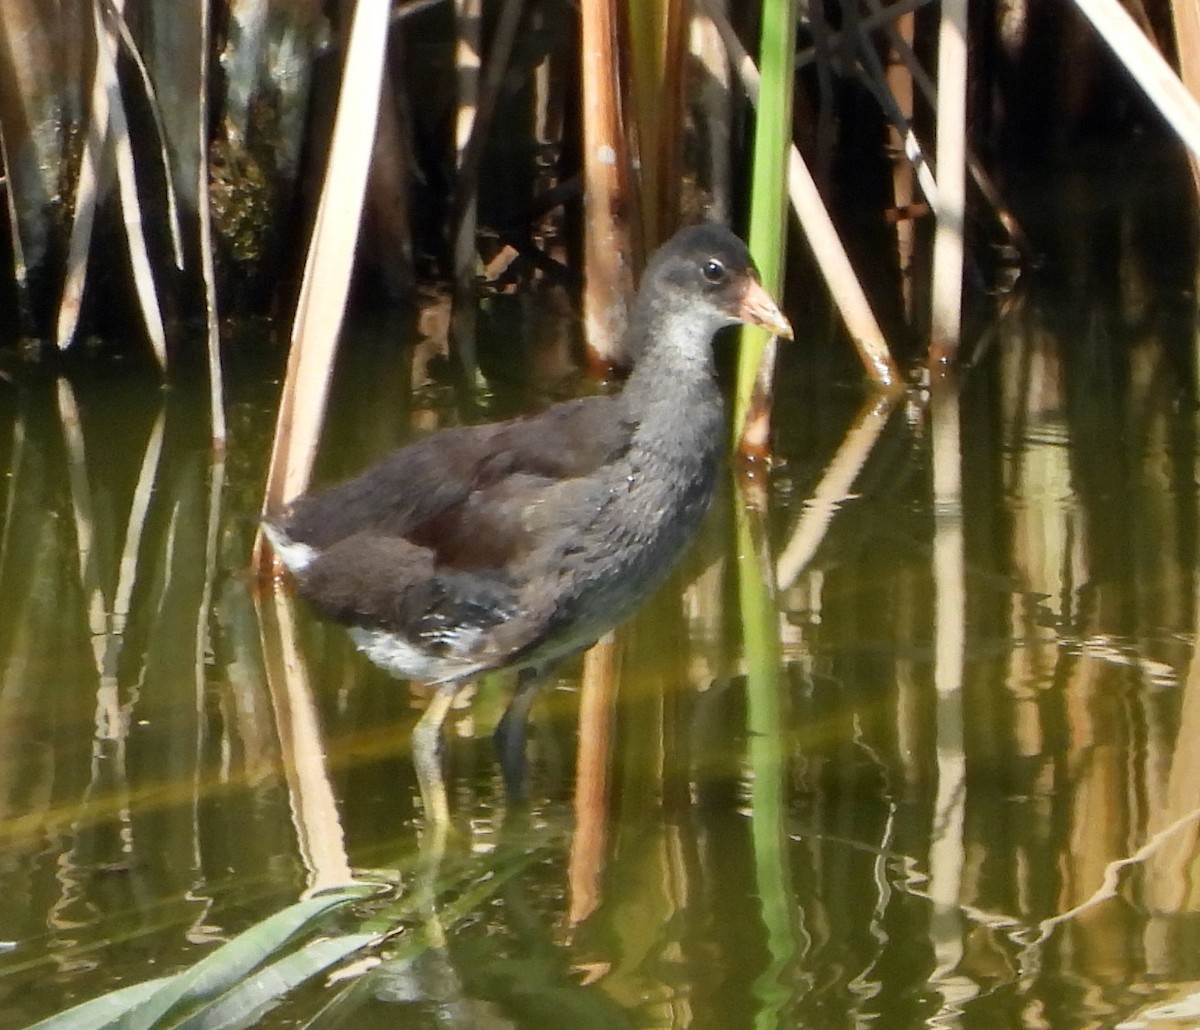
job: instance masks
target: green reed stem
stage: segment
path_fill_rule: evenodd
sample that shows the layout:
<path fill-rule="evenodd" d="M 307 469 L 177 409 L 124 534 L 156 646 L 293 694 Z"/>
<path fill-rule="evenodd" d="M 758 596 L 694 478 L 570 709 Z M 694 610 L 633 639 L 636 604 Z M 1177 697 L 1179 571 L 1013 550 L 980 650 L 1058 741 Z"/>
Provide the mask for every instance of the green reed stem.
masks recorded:
<path fill-rule="evenodd" d="M 759 1025 L 779 1025 L 777 1019 L 793 997 L 786 975 L 799 949 L 792 921 L 792 894 L 787 845 L 786 736 L 786 715 L 778 616 L 764 541 L 753 525 L 756 516 L 742 496 L 734 502 L 737 543 L 739 596 L 747 675 L 747 727 L 750 776 L 750 804 L 755 866 L 755 892 L 760 900 L 762 921 L 767 933 L 768 964 L 755 981 L 753 990 L 758 1001 Z"/>
<path fill-rule="evenodd" d="M 756 121 L 748 239 L 750 250 L 758 265 L 765 285 L 777 298 L 781 292 L 786 254 L 788 153 L 791 142 L 793 81 L 797 12 L 797 0 L 769 0 L 764 5 L 760 46 L 761 89 Z M 740 440 L 747 418 L 759 363 L 768 337 L 762 329 L 747 328 L 742 331 L 735 396 L 734 441 Z"/>

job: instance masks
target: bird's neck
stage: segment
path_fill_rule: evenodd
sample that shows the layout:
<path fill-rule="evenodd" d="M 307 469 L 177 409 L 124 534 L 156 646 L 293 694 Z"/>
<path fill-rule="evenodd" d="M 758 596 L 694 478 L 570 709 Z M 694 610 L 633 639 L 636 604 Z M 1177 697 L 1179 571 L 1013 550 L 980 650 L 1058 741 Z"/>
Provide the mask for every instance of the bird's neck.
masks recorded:
<path fill-rule="evenodd" d="M 667 311 L 649 306 L 637 310 L 631 326 L 635 334 L 634 369 L 622 390 L 629 414 L 637 423 L 635 442 L 678 460 L 710 460 L 719 452 L 723 436 L 723 404 L 714 374 L 711 340 L 715 330 L 710 320 L 690 311 L 674 309 Z"/>

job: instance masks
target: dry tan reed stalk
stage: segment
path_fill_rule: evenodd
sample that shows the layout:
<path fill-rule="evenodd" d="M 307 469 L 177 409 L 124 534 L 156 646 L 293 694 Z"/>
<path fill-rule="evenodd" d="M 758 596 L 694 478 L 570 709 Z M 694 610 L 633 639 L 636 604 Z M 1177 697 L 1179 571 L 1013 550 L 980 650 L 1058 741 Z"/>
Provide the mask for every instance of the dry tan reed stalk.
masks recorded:
<path fill-rule="evenodd" d="M 756 370 L 753 387 L 747 407 L 745 420 L 737 445 L 737 452 L 740 458 L 756 461 L 766 460 L 770 454 L 770 428 L 774 394 L 773 388 L 778 344 L 777 336 L 769 335 L 764 342 Z"/>
<path fill-rule="evenodd" d="M 287 371 L 279 408 L 263 506 L 264 516 L 275 513 L 307 488 L 315 456 L 352 272 L 377 117 L 389 21 L 387 3 L 360 3 L 354 9 L 326 170 L 293 323 Z M 256 543 L 255 567 L 262 571 L 275 564 L 265 557 L 261 536 Z"/>
<path fill-rule="evenodd" d="M 967 0 L 943 0 L 938 40 L 937 93 L 937 160 L 939 203 L 932 258 L 930 363 L 941 364 L 953 359 L 960 344 L 964 253 L 967 69 Z"/>
<path fill-rule="evenodd" d="M 929 896 L 944 918 L 930 933 L 935 965 L 930 987 L 943 997 L 941 1012 L 950 1012 L 957 1003 L 964 936 L 960 906 L 964 896 L 966 789 L 963 692 L 966 620 L 965 566 L 961 481 L 961 444 L 959 394 L 950 377 L 936 376 L 932 385 L 930 412 L 933 459 L 933 493 L 935 516 L 933 555 L 934 608 L 934 683 L 936 691 L 936 739 L 934 753 L 937 770 L 937 787 L 932 824 L 937 829 L 930 841 L 928 856 Z"/>
<path fill-rule="evenodd" d="M 462 290 L 473 278 L 478 258 L 476 246 L 476 191 L 471 187 L 469 195 L 461 174 L 469 141 L 476 123 L 480 94 L 482 18 L 482 0 L 455 0 L 455 63 L 457 86 L 457 102 L 454 133 L 455 165 L 459 175 L 456 187 L 458 215 L 452 227 L 454 247 L 454 278 L 456 286 Z"/>
<path fill-rule="evenodd" d="M 106 14 L 112 21 L 117 30 L 125 54 L 132 62 L 138 73 L 154 128 L 161 163 L 164 170 L 163 184 L 167 210 L 168 229 L 172 246 L 173 259 L 177 268 L 182 270 L 184 266 L 183 238 L 177 194 L 170 170 L 172 165 L 168 143 L 168 136 L 150 73 L 132 35 L 123 13 L 124 0 L 102 0 Z M 207 4 L 201 4 L 200 15 L 206 23 L 210 17 Z M 200 54 L 201 60 L 207 62 L 207 52 Z M 202 94 L 199 98 L 203 104 L 207 100 Z"/>
<path fill-rule="evenodd" d="M 1200 156 L 1200 105 L 1118 0 L 1076 0 L 1077 5 L 1133 76 L 1194 156 Z"/>
<path fill-rule="evenodd" d="M 161 367 L 165 370 L 167 362 L 165 329 L 143 223 L 133 151 L 117 71 L 117 30 L 107 26 L 101 9 L 101 0 L 93 2 L 93 18 L 97 41 L 98 83 L 102 82 L 108 94 L 109 133 L 115 159 L 117 185 L 129 258 L 137 297 L 149 340 Z"/>
<path fill-rule="evenodd" d="M 94 217 L 103 179 L 109 128 L 109 96 L 103 59 L 103 47 L 98 47 L 97 62 L 94 70 L 89 117 L 81 161 L 76 183 L 71 230 L 69 238 L 66 273 L 57 316 L 56 341 L 60 349 L 66 349 L 74 339 L 85 289 Z M 99 10 L 93 5 L 93 24 L 102 32 Z"/>
<path fill-rule="evenodd" d="M 897 16 L 896 21 L 885 21 L 882 26 L 887 34 L 893 53 L 899 63 L 888 68 L 888 81 L 900 74 L 900 64 L 907 71 L 927 102 L 936 106 L 936 89 L 933 81 L 921 65 L 912 49 L 912 12 Z M 1026 257 L 1033 255 L 1034 250 L 1019 223 L 1001 197 L 999 191 L 967 141 L 966 154 L 967 168 L 973 180 L 1013 245 Z M 867 0 L 873 19 L 879 15 L 889 14 L 896 5 L 884 9 L 879 0 Z M 911 120 L 911 104 L 900 102 L 901 108 L 909 111 Z M 898 101 L 902 100 L 901 93 L 893 88 L 892 92 Z"/>
<path fill-rule="evenodd" d="M 200 34 L 201 39 L 199 103 L 196 128 L 197 164 L 197 215 L 199 226 L 200 255 L 205 301 L 206 345 L 209 373 L 210 424 L 212 441 L 219 451 L 223 451 L 227 438 L 224 399 L 224 381 L 220 350 L 219 318 L 214 261 L 208 146 L 209 51 L 211 36 L 211 16 L 208 2 L 202 0 L 199 6 L 201 19 Z M 217 491 L 215 466 L 213 491 Z"/>
<path fill-rule="evenodd" d="M 165 335 L 158 295 L 142 225 L 131 143 L 124 125 L 124 107 L 116 77 L 115 58 L 118 39 L 137 71 L 152 119 L 162 167 L 168 229 L 176 268 L 184 268 L 182 233 L 166 132 L 149 72 L 124 19 L 124 0 L 93 0 L 92 8 L 97 44 L 97 60 L 93 75 L 90 112 L 83 155 L 77 180 L 65 276 L 56 322 L 55 337 L 60 350 L 69 347 L 75 336 L 86 283 L 96 207 L 107 193 L 112 171 L 110 145 L 116 149 L 118 181 L 131 263 L 139 302 L 152 346 L 162 366 L 166 364 Z"/>
<path fill-rule="evenodd" d="M 687 87 L 685 82 L 688 56 L 689 5 L 678 0 L 654 0 L 627 6 L 625 24 L 629 40 L 627 85 L 622 98 L 625 104 L 627 130 L 632 137 L 637 173 L 631 177 L 638 199 L 639 221 L 633 227 L 635 260 L 651 251 L 677 228 L 680 210 L 682 151 Z"/>

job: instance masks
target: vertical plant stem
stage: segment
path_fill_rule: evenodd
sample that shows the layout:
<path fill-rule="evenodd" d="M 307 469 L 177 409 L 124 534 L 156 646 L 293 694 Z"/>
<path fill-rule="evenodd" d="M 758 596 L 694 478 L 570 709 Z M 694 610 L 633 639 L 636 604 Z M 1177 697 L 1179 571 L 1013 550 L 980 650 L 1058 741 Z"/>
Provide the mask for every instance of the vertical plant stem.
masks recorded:
<path fill-rule="evenodd" d="M 210 423 L 213 445 L 220 451 L 224 452 L 227 436 L 224 401 L 223 374 L 220 350 L 219 323 L 211 214 L 208 151 L 208 105 L 211 34 L 211 15 L 208 0 L 200 0 L 201 36 L 199 105 L 196 130 L 198 153 L 197 182 L 197 215 L 199 226 L 200 257 L 205 297 L 206 338 L 209 375 Z"/>
<path fill-rule="evenodd" d="M 648 253 L 672 232 L 678 220 L 680 185 L 680 154 L 685 93 L 688 17 L 682 0 L 626 0 L 630 33 L 631 74 L 630 107 L 636 120 L 634 131 L 637 142 L 638 170 L 636 186 L 640 201 L 640 244 Z"/>
<path fill-rule="evenodd" d="M 216 615 L 213 604 L 214 586 L 217 580 L 221 520 L 226 469 L 224 452 L 222 448 L 214 454 L 209 466 L 208 487 L 208 508 L 205 528 L 204 575 L 196 618 L 194 664 L 194 694 L 196 731 L 192 786 L 192 813 L 195 841 L 203 839 L 202 822 L 202 801 L 205 795 L 204 776 L 205 764 L 204 751 L 209 732 L 206 711 L 209 698 L 209 656 L 213 654 L 212 624 Z M 202 36 L 208 37 L 208 15 L 206 1 L 201 17 L 203 23 Z M 201 166 L 207 168 L 207 161 L 202 158 Z"/>
<path fill-rule="evenodd" d="M 91 103 L 80 166 L 76 181 L 65 277 L 59 304 L 55 334 L 57 346 L 65 350 L 75 338 L 86 283 L 91 240 L 95 212 L 101 190 L 107 153 L 109 122 L 109 98 L 102 45 L 97 38 L 97 53 L 91 92 Z M 98 32 L 103 31 L 98 8 L 94 8 L 93 24 Z"/>
<path fill-rule="evenodd" d="M 659 222 L 658 235 L 647 238 L 645 248 L 647 253 L 670 235 L 676 228 L 679 220 L 682 177 L 682 154 L 685 101 L 687 90 L 686 72 L 689 53 L 688 45 L 691 4 L 682 0 L 665 0 L 663 35 L 663 65 L 661 91 L 665 116 L 660 123 L 656 145 L 659 153 L 658 180 L 656 187 Z"/>
<path fill-rule="evenodd" d="M 914 314 L 913 297 L 913 259 L 915 243 L 915 224 L 913 218 L 903 216 L 914 200 L 914 178 L 912 166 L 904 157 L 904 140 L 899 127 L 891 126 L 888 130 L 888 142 L 892 157 L 893 203 L 897 212 L 896 230 L 897 260 L 906 319 L 911 323 Z M 913 76 L 893 43 L 886 71 L 887 89 L 894 98 L 903 118 L 910 124 L 914 113 Z M 906 46 L 912 43 L 915 16 L 909 13 L 896 20 L 896 31 Z"/>
<path fill-rule="evenodd" d="M 753 984 L 762 1026 L 774 1026 L 792 996 L 785 974 L 798 950 L 792 920 L 793 897 L 787 852 L 785 766 L 785 716 L 777 610 L 774 601 L 771 567 L 762 533 L 755 533 L 756 514 L 741 493 L 734 500 L 740 610 L 747 670 L 747 723 L 750 802 L 755 869 L 754 893 L 760 898 L 760 915 L 767 934 L 767 966 Z"/>
<path fill-rule="evenodd" d="M 137 46 L 124 16 L 124 0 L 102 0 L 106 14 L 113 22 L 126 55 L 137 71 L 151 116 L 164 173 L 163 182 L 167 222 L 171 240 L 173 258 L 177 268 L 183 270 L 184 264 L 182 230 L 179 214 L 179 203 L 172 173 L 173 164 L 167 129 L 153 83 L 153 79 Z M 200 27 L 202 32 L 209 31 L 210 16 L 206 6 L 202 6 L 199 17 L 204 20 Z M 206 98 L 200 94 L 197 85 L 197 101 L 205 104 Z M 207 54 L 203 57 L 207 64 Z"/>
<path fill-rule="evenodd" d="M 657 187 L 660 181 L 659 173 L 661 124 L 663 120 L 663 61 L 664 57 L 662 31 L 664 20 L 665 0 L 625 0 L 629 33 L 629 83 L 626 97 L 633 124 L 638 172 L 632 186 L 639 194 L 640 230 L 642 245 L 646 251 L 651 250 L 660 233 Z"/>
<path fill-rule="evenodd" d="M 326 402 L 338 335 L 347 299 L 377 117 L 386 48 L 389 7 L 380 0 L 363 0 L 354 9 L 329 157 L 294 320 L 286 375 L 276 426 L 263 507 L 264 515 L 274 513 L 308 487 Z M 266 562 L 261 536 L 256 544 L 255 567 L 265 572 Z"/>
<path fill-rule="evenodd" d="M 1076 4 L 1104 39 L 1193 154 L 1200 156 L 1200 105 L 1130 15 L 1117 0 L 1076 0 Z"/>
<path fill-rule="evenodd" d="M 454 274 L 456 286 L 461 290 L 471 282 L 476 262 L 476 201 L 475 184 L 465 182 L 462 174 L 467 148 L 476 124 L 480 98 L 482 0 L 455 0 L 457 107 L 455 123 L 455 164 L 459 174 L 456 188 L 459 214 L 454 226 Z"/>
<path fill-rule="evenodd" d="M 943 0 L 938 41 L 937 163 L 939 203 L 933 250 L 931 333 L 929 361 L 934 365 L 952 360 L 960 343 L 964 252 L 967 64 L 967 0 Z"/>
<path fill-rule="evenodd" d="M 632 292 L 631 213 L 628 149 L 620 119 L 620 61 L 616 44 L 618 24 L 617 0 L 589 0 L 580 7 L 584 198 L 583 309 L 585 342 L 593 362 L 611 366 L 622 358 L 620 348 L 627 320 L 627 304 Z"/>
<path fill-rule="evenodd" d="M 830 216 L 821 198 L 813 176 L 793 143 L 788 150 L 788 189 L 791 203 L 833 300 L 841 315 L 851 339 L 869 376 L 878 386 L 895 387 L 900 381 L 900 374 Z M 720 34 L 752 106 L 759 103 L 760 79 L 757 67 L 741 44 L 729 21 L 712 4 L 712 0 L 701 0 Z M 735 411 L 735 439 L 739 438 L 746 416 L 739 404 Z"/>
<path fill-rule="evenodd" d="M 108 120 L 115 156 L 118 189 L 125 231 L 125 237 L 137 295 L 148 337 L 155 355 L 164 371 L 167 364 L 165 331 L 144 230 L 133 152 L 117 70 L 117 30 L 105 24 L 99 0 L 93 0 L 93 17 L 97 40 L 98 79 L 102 79 L 108 94 Z"/>
<path fill-rule="evenodd" d="M 764 5 L 760 43 L 760 64 L 762 80 L 756 119 L 749 231 L 749 247 L 758 265 L 765 285 L 776 297 L 780 295 L 786 258 L 788 155 L 791 142 L 792 105 L 797 9 L 796 0 L 775 0 Z M 754 407 L 763 408 L 768 400 L 761 387 L 773 377 L 773 349 L 767 350 L 768 333 L 755 327 L 742 330 L 737 375 L 735 411 L 735 442 L 741 453 L 762 453 L 766 449 L 767 419 L 754 416 Z M 772 359 L 771 365 L 759 371 L 765 356 Z"/>
<path fill-rule="evenodd" d="M 888 83 L 898 82 L 903 73 L 899 66 L 907 73 L 908 86 L 891 89 L 901 107 L 909 112 L 907 121 L 911 122 L 911 103 L 901 102 L 902 93 L 914 85 L 931 105 L 936 105 L 936 89 L 932 80 L 919 62 L 911 46 L 913 36 L 912 11 L 898 14 L 894 22 L 888 22 L 884 27 L 889 42 L 894 63 L 888 69 Z M 1009 236 L 1012 243 L 1024 256 L 1032 258 L 1035 251 L 1016 218 L 1005 204 L 998 189 L 969 145 L 965 148 L 968 172 L 984 198 L 992 209 L 999 224 Z M 879 0 L 867 0 L 872 19 L 885 12 Z"/>

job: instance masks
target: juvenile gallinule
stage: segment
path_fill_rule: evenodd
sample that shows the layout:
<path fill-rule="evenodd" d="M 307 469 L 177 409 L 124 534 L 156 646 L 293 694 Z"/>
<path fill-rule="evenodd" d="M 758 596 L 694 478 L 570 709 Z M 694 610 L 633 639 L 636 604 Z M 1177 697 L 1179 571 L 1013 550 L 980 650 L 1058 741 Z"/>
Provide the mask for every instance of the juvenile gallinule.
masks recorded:
<path fill-rule="evenodd" d="M 498 734 L 506 775 L 523 750 L 523 724 L 533 681 L 549 663 L 588 646 L 631 611 L 668 575 L 712 500 L 726 427 L 712 360 L 711 337 L 722 327 L 743 321 L 791 337 L 791 326 L 761 284 L 744 243 L 723 227 L 705 225 L 683 229 L 655 253 L 644 272 L 625 341 L 634 368 L 620 393 L 575 399 L 513 421 L 446 429 L 409 444 L 347 483 L 299 499 L 263 528 L 278 554 L 297 579 L 299 592 L 322 614 L 347 626 L 355 643 L 372 661 L 399 676 L 430 682 L 439 688 L 413 734 L 414 761 L 430 819 L 448 818 L 437 755 L 441 724 L 460 686 L 479 673 L 507 666 L 522 670 L 517 692 Z"/>

